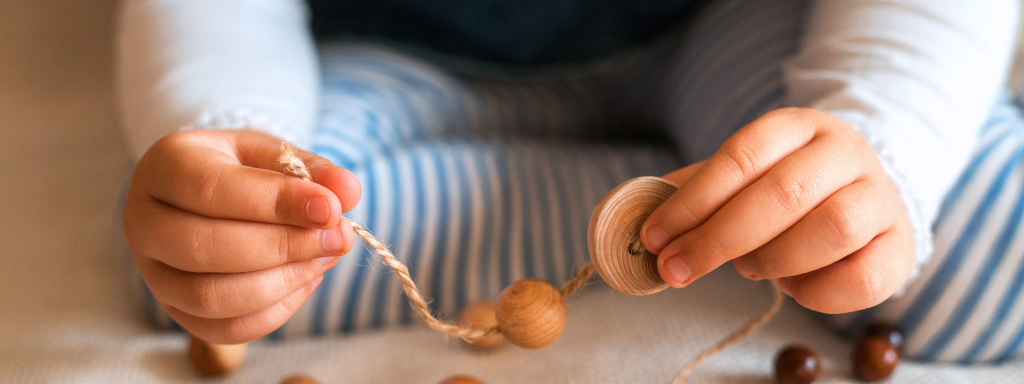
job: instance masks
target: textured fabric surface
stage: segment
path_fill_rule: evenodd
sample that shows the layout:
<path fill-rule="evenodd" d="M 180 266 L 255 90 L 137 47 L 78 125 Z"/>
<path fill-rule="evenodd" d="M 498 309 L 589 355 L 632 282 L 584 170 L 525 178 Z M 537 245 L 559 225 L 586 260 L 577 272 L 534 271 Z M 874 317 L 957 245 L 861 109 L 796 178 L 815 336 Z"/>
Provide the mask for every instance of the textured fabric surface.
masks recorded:
<path fill-rule="evenodd" d="M 254 343 L 247 363 L 236 375 L 220 380 L 199 380 L 183 355 L 187 340 L 182 334 L 154 333 L 138 320 L 126 291 L 123 271 L 111 240 L 120 228 L 113 212 L 130 157 L 117 125 L 113 96 L 110 42 L 114 1 L 43 0 L 27 2 L 0 2 L 0 139 L 6 146 L 0 157 L 0 308 L 0 382 L 107 383 L 272 383 L 294 372 L 309 372 L 327 383 L 436 383 L 452 373 L 474 373 L 492 384 L 524 382 L 549 383 L 605 383 L 666 382 L 681 364 L 730 328 L 761 310 L 768 302 L 767 286 L 745 282 L 729 274 L 703 280 L 691 289 L 640 298 L 625 296 L 598 285 L 587 287 L 569 303 L 570 323 L 563 338 L 546 350 L 530 351 L 509 347 L 487 356 L 468 353 L 451 340 L 419 327 L 274 344 Z M 820 350 L 828 367 L 820 383 L 849 383 L 849 345 L 790 302 L 767 328 L 702 366 L 694 382 L 769 383 L 770 356 L 783 344 L 800 341 Z M 1024 374 L 1024 361 L 992 366 L 963 367 L 939 365 L 902 364 L 891 383 L 1019 383 Z"/>

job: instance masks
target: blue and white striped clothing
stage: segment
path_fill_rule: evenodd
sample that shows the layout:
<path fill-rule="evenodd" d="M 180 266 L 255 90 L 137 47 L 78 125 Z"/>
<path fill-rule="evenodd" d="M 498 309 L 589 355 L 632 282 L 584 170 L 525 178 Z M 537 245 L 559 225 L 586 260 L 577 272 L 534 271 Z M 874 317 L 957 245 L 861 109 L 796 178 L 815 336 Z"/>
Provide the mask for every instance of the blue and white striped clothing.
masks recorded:
<path fill-rule="evenodd" d="M 807 0 L 725 0 L 713 2 L 693 24 L 637 50 L 589 65 L 528 74 L 483 70 L 467 71 L 382 46 L 340 42 L 320 46 L 323 76 L 320 121 L 311 143 L 299 143 L 355 173 L 363 185 L 363 201 L 347 216 L 365 225 L 403 261 L 435 311 L 450 319 L 469 301 L 495 298 L 502 288 L 519 278 L 534 277 L 561 284 L 587 262 L 586 233 L 591 210 L 605 193 L 624 180 L 641 175 L 660 175 L 711 155 L 731 133 L 765 112 L 784 105 L 783 63 L 796 52 L 808 6 Z M 1016 105 L 1005 99 L 995 107 L 985 129 L 975 128 L 982 137 L 973 161 L 947 200 L 936 226 L 936 253 L 903 295 L 866 311 L 828 318 L 851 333 L 875 318 L 896 320 L 907 335 L 906 358 L 967 362 L 1000 360 L 1024 351 L 1024 239 L 1019 233 L 1024 208 L 1024 126 Z M 314 296 L 271 338 L 345 333 L 357 330 L 413 323 L 415 317 L 395 277 L 358 245 L 326 277 Z M 170 322 L 150 296 L 148 306 L 157 321 L 166 325 Z"/>

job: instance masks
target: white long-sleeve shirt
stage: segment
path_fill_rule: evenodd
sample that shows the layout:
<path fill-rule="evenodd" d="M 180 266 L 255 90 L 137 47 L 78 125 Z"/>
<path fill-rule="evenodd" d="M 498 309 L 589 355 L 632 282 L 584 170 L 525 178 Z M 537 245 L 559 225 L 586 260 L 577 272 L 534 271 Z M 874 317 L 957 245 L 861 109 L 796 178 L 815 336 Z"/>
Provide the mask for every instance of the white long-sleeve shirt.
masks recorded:
<path fill-rule="evenodd" d="M 1006 78 L 1016 35 L 1019 0 L 820 0 L 814 4 L 800 53 L 788 64 L 785 73 L 789 105 L 829 111 L 853 126 L 868 140 L 899 190 L 915 231 L 918 262 L 926 261 L 932 251 L 931 223 L 935 220 L 942 199 L 965 166 L 977 132 Z M 301 0 L 126 0 L 122 11 L 118 41 L 118 76 L 123 124 L 133 152 L 138 159 L 156 140 L 186 125 L 235 128 L 256 124 L 287 140 L 306 143 L 314 123 L 319 90 L 316 51 L 308 28 L 305 6 Z"/>

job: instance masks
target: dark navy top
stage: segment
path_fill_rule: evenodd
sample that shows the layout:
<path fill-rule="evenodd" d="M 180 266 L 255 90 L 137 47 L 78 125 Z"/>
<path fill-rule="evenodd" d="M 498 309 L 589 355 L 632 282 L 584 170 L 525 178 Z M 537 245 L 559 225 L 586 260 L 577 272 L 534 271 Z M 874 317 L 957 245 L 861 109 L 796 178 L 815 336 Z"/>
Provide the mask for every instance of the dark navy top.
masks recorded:
<path fill-rule="evenodd" d="M 710 0 L 308 0 L 312 13 L 312 28 L 318 39 L 347 35 L 367 36 L 394 40 L 426 47 L 445 53 L 510 64 L 546 64 L 590 59 L 648 40 L 685 19 Z"/>

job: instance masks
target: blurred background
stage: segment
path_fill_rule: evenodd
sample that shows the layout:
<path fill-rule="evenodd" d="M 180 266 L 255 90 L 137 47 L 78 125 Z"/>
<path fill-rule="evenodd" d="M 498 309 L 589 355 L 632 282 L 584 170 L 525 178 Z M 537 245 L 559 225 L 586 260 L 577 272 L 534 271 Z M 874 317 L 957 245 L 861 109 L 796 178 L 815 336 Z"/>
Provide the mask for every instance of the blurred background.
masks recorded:
<path fill-rule="evenodd" d="M 114 240 L 121 227 L 114 210 L 130 172 L 129 156 L 117 119 L 113 81 L 113 29 L 117 6 L 116 0 L 0 0 L 0 382 L 184 382 L 196 378 L 184 359 L 182 335 L 155 335 L 141 323 L 130 302 Z M 486 370 L 505 380 L 528 380 L 535 367 L 556 365 L 544 377 L 554 381 L 572 377 L 583 382 L 591 370 L 585 359 L 574 366 L 564 350 L 532 354 L 516 350 L 488 359 L 461 354 L 451 341 L 417 328 L 348 338 L 305 342 L 287 346 L 258 346 L 250 359 L 262 359 L 269 365 L 249 368 L 228 381 L 266 380 L 270 383 L 291 370 L 317 372 L 323 375 L 370 377 L 373 382 L 417 381 L 430 382 L 458 372 Z M 775 322 L 806 322 L 810 328 L 803 333 L 757 336 L 750 347 L 712 365 L 749 367 L 748 372 L 762 372 L 777 344 L 755 347 L 760 342 L 803 339 L 830 340 L 836 347 L 823 348 L 827 363 L 834 356 L 835 373 L 826 373 L 823 382 L 843 381 L 841 371 L 848 347 L 804 315 L 789 313 Z M 945 367 L 929 376 L 930 367 L 907 365 L 894 380 L 900 382 L 981 382 L 977 378 L 1024 377 L 1023 362 L 1009 366 L 972 368 Z M 1020 52 L 1010 83 L 1015 90 L 1024 85 L 1024 57 Z M 642 382 L 646 371 L 628 363 L 623 375 Z M 766 382 L 766 377 L 750 374 L 730 377 L 737 382 Z M 667 373 L 685 359 L 671 357 L 657 367 Z M 578 337 L 587 327 L 571 325 L 566 337 Z M 619 299 L 594 295 L 579 299 L 611 302 Z M 765 299 L 754 298 L 751 305 L 756 312 Z M 624 363 L 641 357 L 619 354 Z M 591 362 L 601 356 L 586 355 Z M 599 353 L 581 348 L 580 353 Z"/>

